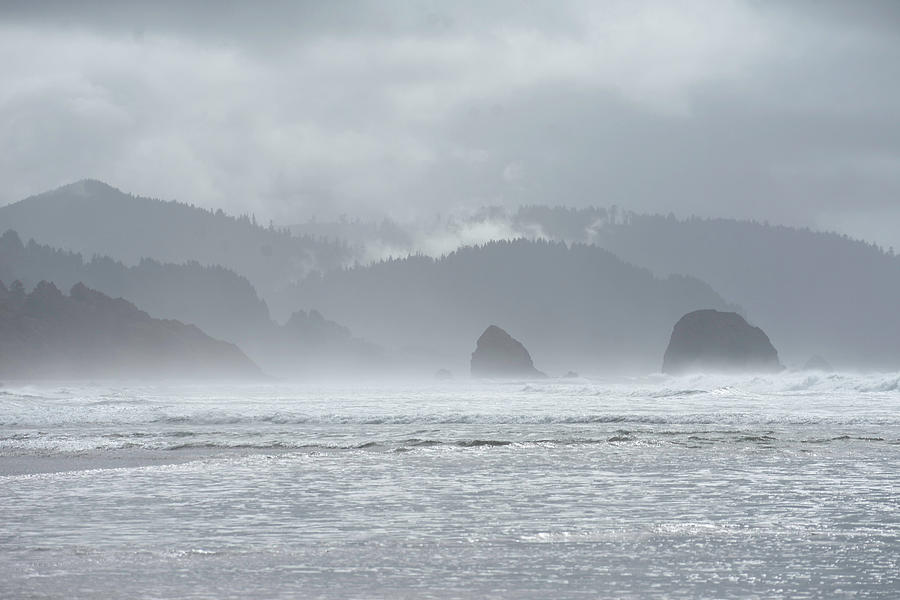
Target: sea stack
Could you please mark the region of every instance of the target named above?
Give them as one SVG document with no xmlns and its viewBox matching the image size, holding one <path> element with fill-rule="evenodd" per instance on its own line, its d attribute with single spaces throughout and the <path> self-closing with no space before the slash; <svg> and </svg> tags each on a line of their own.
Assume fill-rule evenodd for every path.
<svg viewBox="0 0 900 600">
<path fill-rule="evenodd" d="M 537 377 L 541 378 L 547 376 L 534 367 L 530 354 L 523 345 L 502 329 L 494 325 L 490 325 L 477 340 L 477 346 L 471 357 L 471 375 L 475 377 L 500 378 Z"/>
<path fill-rule="evenodd" d="M 807 371 L 817 371 L 827 373 L 834 372 L 834 369 L 826 359 L 819 355 L 814 355 L 806 362 L 802 370 Z"/>
<path fill-rule="evenodd" d="M 662 371 L 669 374 L 682 374 L 690 372 L 776 372 L 784 369 L 779 361 L 777 352 L 762 329 L 750 325 L 737 313 L 707 309 L 692 312 L 685 315 L 676 323 L 664 356 Z"/>
</svg>

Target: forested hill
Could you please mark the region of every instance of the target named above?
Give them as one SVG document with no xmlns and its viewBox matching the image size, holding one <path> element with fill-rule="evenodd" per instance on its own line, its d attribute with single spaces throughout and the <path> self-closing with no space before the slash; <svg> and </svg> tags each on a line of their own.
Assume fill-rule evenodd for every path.
<svg viewBox="0 0 900 600">
<path fill-rule="evenodd" d="M 110 296 L 124 298 L 157 318 L 174 319 L 197 326 L 213 337 L 237 344 L 270 374 L 283 377 L 306 376 L 329 373 L 359 373 L 364 368 L 378 368 L 381 355 L 379 347 L 355 338 L 346 328 L 326 319 L 317 311 L 295 311 L 284 327 L 272 321 L 267 307 L 247 279 L 219 266 L 207 267 L 195 262 L 175 264 L 146 259 L 130 267 L 106 257 L 95 257 L 87 262 L 78 254 L 38 244 L 33 240 L 23 244 L 16 232 L 7 230 L 0 238 L 0 281 L 21 281 L 23 289 L 29 289 L 44 280 L 64 289 L 83 283 Z"/>
<path fill-rule="evenodd" d="M 133 265 L 143 258 L 152 258 L 162 262 L 179 263 L 195 261 L 205 265 L 221 265 L 247 277 L 263 295 L 306 274 L 310 269 L 328 269 L 342 264 L 350 258 L 349 249 L 344 245 L 256 224 L 253 216 L 231 217 L 219 210 L 214 212 L 178 202 L 157 200 L 128 194 L 98 181 L 84 180 L 0 208 L 0 230 L 15 229 L 24 239 L 33 238 L 42 243 L 91 256 L 95 254 L 106 255 Z"/>
<path fill-rule="evenodd" d="M 74 285 L 69 296 L 65 295 L 52 283 L 41 282 L 28 294 L 20 282 L 13 282 L 9 288 L 0 280 L 0 374 L 5 378 L 87 378 L 102 377 L 125 378 L 261 378 L 262 372 L 236 346 L 210 338 L 196 327 L 175 321 L 154 319 L 125 300 L 110 298 L 81 284 Z"/>
<path fill-rule="evenodd" d="M 273 302 L 280 312 L 295 305 L 328 307 L 329 315 L 366 338 L 442 362 L 457 369 L 463 368 L 481 331 L 489 324 L 498 324 L 522 341 L 542 368 L 559 373 L 574 368 L 590 372 L 658 369 L 673 324 L 685 313 L 698 308 L 728 308 L 726 302 L 705 283 L 689 277 L 656 278 L 647 270 L 628 264 L 601 248 L 520 239 L 462 248 L 440 259 L 416 256 L 310 276 Z"/>
<path fill-rule="evenodd" d="M 435 239 L 466 244 L 474 237 L 482 240 L 517 237 L 599 245 L 632 264 L 646 267 L 661 278 L 675 273 L 694 276 L 706 282 L 730 302 L 738 304 L 770 335 L 787 365 L 802 365 L 813 355 L 823 355 L 838 368 L 872 368 L 894 370 L 900 367 L 900 321 L 897 309 L 900 304 L 900 256 L 887 249 L 837 233 L 727 219 L 681 218 L 633 213 L 614 206 L 578 208 L 535 205 L 512 210 L 489 206 L 465 218 L 452 218 L 419 230 L 410 225 L 396 233 L 397 227 L 344 228 L 345 234 L 366 233 L 346 240 L 356 244 L 370 244 L 369 255 L 377 255 L 380 248 L 388 247 L 394 255 L 403 250 L 417 251 L 416 241 Z M 305 230 L 318 231 L 311 223 Z"/>
<path fill-rule="evenodd" d="M 130 267 L 106 257 L 96 256 L 86 263 L 80 254 L 55 249 L 31 240 L 25 245 L 15 231 L 6 231 L 0 238 L 0 280 L 9 281 L 20 280 L 29 290 L 41 280 L 51 281 L 64 290 L 80 282 L 113 297 L 125 298 L 157 318 L 169 318 L 196 325 L 214 337 L 242 344 L 253 338 L 267 336 L 271 323 L 268 309 L 248 280 L 222 267 L 205 267 L 195 262 L 183 264 L 162 263 L 144 258 L 136 265 Z"/>
<path fill-rule="evenodd" d="M 900 258 L 891 250 L 838 234 L 745 221 L 694 218 L 682 220 L 671 216 L 643 215 L 598 209 L 530 207 L 519 210 L 514 217 L 517 229 L 539 231 L 547 237 L 594 243 L 629 261 L 649 268 L 658 274 L 686 273 L 703 279 L 726 298 L 741 305 L 774 340 L 784 360 L 799 365 L 812 355 L 823 355 L 835 366 L 892 369 L 900 368 L 900 312 Z"/>
<path fill-rule="evenodd" d="M 596 242 L 628 260 L 644 265 L 658 273 L 689 273 L 707 281 L 726 297 L 744 306 L 778 342 L 783 357 L 798 363 L 819 353 L 839 367 L 900 369 L 900 310 L 900 258 L 875 246 L 834 234 L 730 220 L 679 220 L 648 216 L 634 216 L 625 223 L 599 231 Z"/>
</svg>

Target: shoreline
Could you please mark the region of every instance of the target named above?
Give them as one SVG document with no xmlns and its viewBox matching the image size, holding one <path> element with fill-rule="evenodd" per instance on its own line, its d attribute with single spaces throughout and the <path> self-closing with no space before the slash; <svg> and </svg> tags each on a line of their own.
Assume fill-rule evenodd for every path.
<svg viewBox="0 0 900 600">
<path fill-rule="evenodd" d="M 95 454 L 83 453 L 63 453 L 48 455 L 0 455 L 0 477 L 10 477 L 99 470 L 126 469 L 159 466 L 178 465 L 205 459 L 233 456 L 246 456 L 258 454 L 272 455 L 289 453 L 288 449 L 268 450 L 238 449 L 232 450 L 218 448 L 213 451 L 205 451 L 201 449 L 177 450 L 149 450 L 143 449 L 102 451 Z"/>
</svg>

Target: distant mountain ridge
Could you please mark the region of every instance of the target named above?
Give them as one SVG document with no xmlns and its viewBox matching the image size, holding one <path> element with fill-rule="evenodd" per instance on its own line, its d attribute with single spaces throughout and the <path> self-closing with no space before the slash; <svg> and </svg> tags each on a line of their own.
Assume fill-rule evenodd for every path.
<svg viewBox="0 0 900 600">
<path fill-rule="evenodd" d="M 9 230 L 0 235 L 0 280 L 8 281 L 19 280 L 29 289 L 42 280 L 50 281 L 59 287 L 66 289 L 79 282 L 110 296 L 125 298 L 156 317 L 171 318 L 196 325 L 213 336 L 239 344 L 269 325 L 269 311 L 264 301 L 260 300 L 253 286 L 244 278 L 220 266 L 203 266 L 196 262 L 181 264 L 161 263 L 151 259 L 142 259 L 131 268 L 106 256 L 95 256 L 86 263 L 80 254 L 61 250 L 31 241 L 24 243 L 15 231 Z"/>
<path fill-rule="evenodd" d="M 726 298 L 741 305 L 771 337 L 783 356 L 800 365 L 811 355 L 822 354 L 843 367 L 900 369 L 900 317 L 900 257 L 871 244 L 839 234 L 731 219 L 678 219 L 673 216 L 643 215 L 614 209 L 579 209 L 527 207 L 518 210 L 514 219 L 518 227 L 557 239 L 591 242 L 662 276 L 674 273 L 690 274 L 704 280 Z"/>
<path fill-rule="evenodd" d="M 688 273 L 706 281 L 727 299 L 739 303 L 770 336 L 784 357 L 799 365 L 813 354 L 822 354 L 843 367 L 900 369 L 900 320 L 897 308 L 900 304 L 900 258 L 874 245 L 837 234 L 727 219 L 678 219 L 656 215 L 627 214 L 612 224 L 595 228 L 592 242 L 626 259 L 649 268 L 657 274 Z"/>
<path fill-rule="evenodd" d="M 80 254 L 55 249 L 31 240 L 24 245 L 16 232 L 9 230 L 0 235 L 0 281 L 20 280 L 29 288 L 41 281 L 49 281 L 62 288 L 82 283 L 113 297 L 123 297 L 158 318 L 173 319 L 194 325 L 213 337 L 237 344 L 269 373 L 284 376 L 317 374 L 323 368 L 336 371 L 343 367 L 353 371 L 377 361 L 382 349 L 354 337 L 347 328 L 326 319 L 317 311 L 294 311 L 284 327 L 272 321 L 266 303 L 258 297 L 254 288 L 245 278 L 221 266 L 206 267 L 194 262 L 183 264 L 162 263 L 144 258 L 137 265 L 129 267 L 108 257 L 96 256 L 86 263 Z"/>
<path fill-rule="evenodd" d="M 823 354 L 838 367 L 897 370 L 900 366 L 900 321 L 896 307 L 900 304 L 900 257 L 892 250 L 836 233 L 731 219 L 677 218 L 673 215 L 638 214 L 615 206 L 578 208 L 538 205 L 509 210 L 501 207 L 486 207 L 469 216 L 448 218 L 419 229 L 394 223 L 378 225 L 349 221 L 341 228 L 309 222 L 302 229 L 309 233 L 341 231 L 353 247 L 372 245 L 363 255 L 395 255 L 419 251 L 421 241 L 433 238 L 465 245 L 473 238 L 484 240 L 508 239 L 516 237 L 598 245 L 632 264 L 647 268 L 660 277 L 676 274 L 691 275 L 709 284 L 728 301 L 739 304 L 771 337 L 787 364 L 801 365 L 812 355 Z"/>
<path fill-rule="evenodd" d="M 310 270 L 334 268 L 350 260 L 349 249 L 343 244 L 305 236 L 296 236 L 287 231 L 259 226 L 252 216 L 230 217 L 220 210 L 212 211 L 173 201 L 163 201 L 127 194 L 100 181 L 84 180 L 0 207 L 0 230 L 15 229 L 24 239 L 33 238 L 41 243 L 91 256 L 95 254 L 109 256 L 129 264 L 137 264 L 143 257 L 171 263 L 195 261 L 203 265 L 220 265 L 248 278 L 263 296 L 307 274 Z"/>
<path fill-rule="evenodd" d="M 154 319 L 125 300 L 112 298 L 77 283 L 66 297 L 53 283 L 41 282 L 28 294 L 20 282 L 14 282 L 9 288 L 0 281 L 0 375 L 6 378 L 180 378 L 197 379 L 210 377 L 231 379 L 260 378 L 262 374 L 258 367 L 234 345 L 211 338 L 195 327 L 171 320 Z"/>
<path fill-rule="evenodd" d="M 400 269 L 411 274 L 401 283 L 424 299 L 444 307 L 444 299 L 434 295 L 444 284 L 439 280 L 423 288 L 416 272 L 428 283 L 432 271 L 446 272 L 450 263 L 470 272 L 459 283 L 474 299 L 482 292 L 472 281 L 483 276 L 501 281 L 521 268 L 514 257 L 488 275 L 475 260 L 462 265 L 458 253 L 466 254 L 475 239 L 522 239 L 593 245 L 668 282 L 669 275 L 686 275 L 693 284 L 709 284 L 709 304 L 682 305 L 683 312 L 704 308 L 728 309 L 731 303 L 741 306 L 753 323 L 767 330 L 786 364 L 801 365 L 810 355 L 824 355 L 839 368 L 853 367 L 895 369 L 900 365 L 900 320 L 896 316 L 900 298 L 900 257 L 877 246 L 835 234 L 743 221 L 635 214 L 618 208 L 526 206 L 513 211 L 491 206 L 465 218 L 437 219 L 428 231 L 412 231 L 392 222 L 368 223 L 352 219 L 331 223 L 309 222 L 294 228 L 306 234 L 298 237 L 280 229 L 259 227 L 250 216 L 237 218 L 183 204 L 134 197 L 96 181 L 86 180 L 0 208 L 0 231 L 13 227 L 26 239 L 124 261 L 155 282 L 185 280 L 182 300 L 189 296 L 195 274 L 210 291 L 218 280 L 223 287 L 220 311 L 211 303 L 207 315 L 200 302 L 194 312 L 170 305 L 161 283 L 156 298 L 151 284 L 141 292 L 152 314 L 175 314 L 203 324 L 203 328 L 236 340 L 238 330 L 266 320 L 262 297 L 277 319 L 284 322 L 294 311 L 317 309 L 351 328 L 355 335 L 408 350 L 413 358 L 423 357 L 421 350 L 438 345 L 373 312 L 372 324 L 352 313 L 365 314 L 362 306 L 351 310 L 349 304 L 365 302 L 365 294 L 374 293 L 373 305 L 380 305 L 385 292 L 363 275 L 366 270 L 392 276 Z M 139 288 L 134 282 L 91 279 L 87 273 L 111 272 L 99 258 L 82 266 L 83 278 L 107 292 L 127 296 Z M 413 255 L 427 234 L 436 237 L 428 252 L 449 260 L 410 256 L 403 268 L 383 266 L 399 262 L 395 259 L 348 269 L 343 266 L 368 257 Z M 401 296 L 395 301 L 409 309 L 410 321 L 441 317 Z M 613 294 L 610 290 L 582 289 L 570 282 L 559 282 L 565 292 Z M 499 307 L 487 297 L 482 316 L 492 322 Z M 598 335 L 613 332 L 584 315 L 584 322 Z M 573 330 L 574 349 L 592 348 L 582 340 L 587 335 Z M 626 319 L 647 301 L 639 300 L 633 305 L 621 303 Z M 593 260 L 608 266 L 598 254 L 582 263 L 581 270 L 590 274 Z M 324 288 L 336 286 L 355 298 L 341 298 Z M 76 279 L 60 274 L 51 276 L 69 286 Z M 458 332 L 450 331 L 446 336 L 455 352 Z M 527 295 L 503 299 L 514 304 L 530 301 Z M 535 308 L 511 308 L 537 319 Z M 555 304 L 547 297 L 541 301 L 551 314 Z M 514 295 L 527 288 L 523 282 L 515 282 Z M 531 343 L 523 336 L 545 365 L 540 348 Z M 478 312 L 465 296 L 458 303 Z M 447 315 L 460 312 L 458 307 L 448 306 Z M 181 272 L 164 263 L 182 264 Z M 229 321 L 226 312 L 241 316 Z M 560 306 L 575 301 L 563 297 Z M 456 253 L 439 248 L 460 248 Z M 573 314 L 588 314 L 579 307 Z"/>
<path fill-rule="evenodd" d="M 297 305 L 327 306 L 330 315 L 364 337 L 431 361 L 433 366 L 449 366 L 464 372 L 467 365 L 449 362 L 468 358 L 472 344 L 487 323 L 502 321 L 530 351 L 536 363 L 551 373 L 576 369 L 586 373 L 621 370 L 657 370 L 673 324 L 685 313 L 698 308 L 734 309 L 704 282 L 688 277 L 655 278 L 648 270 L 629 265 L 606 250 L 590 246 L 515 239 L 462 248 L 440 259 L 414 256 L 310 276 L 272 301 L 276 311 Z"/>
</svg>

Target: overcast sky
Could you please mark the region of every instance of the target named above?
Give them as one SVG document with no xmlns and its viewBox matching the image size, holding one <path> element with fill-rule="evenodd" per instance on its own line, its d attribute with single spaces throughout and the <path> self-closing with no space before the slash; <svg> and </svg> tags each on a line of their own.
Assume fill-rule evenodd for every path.
<svg viewBox="0 0 900 600">
<path fill-rule="evenodd" d="M 0 2 L 0 204 L 86 177 L 102 179 L 126 191 L 274 218 L 282 223 L 341 214 L 411 218 L 493 204 L 619 205 L 637 211 L 741 217 L 840 230 L 900 249 L 900 2 L 619 1 L 551 2 L 284 2 L 259 6 L 235 2 Z"/>
</svg>

